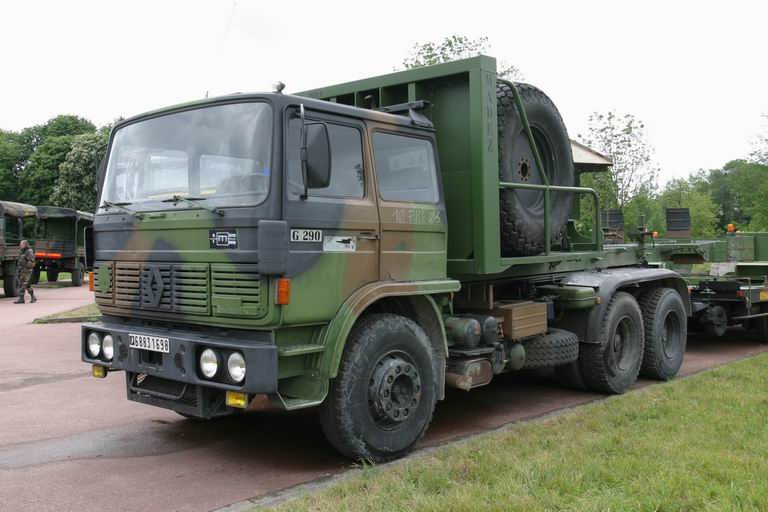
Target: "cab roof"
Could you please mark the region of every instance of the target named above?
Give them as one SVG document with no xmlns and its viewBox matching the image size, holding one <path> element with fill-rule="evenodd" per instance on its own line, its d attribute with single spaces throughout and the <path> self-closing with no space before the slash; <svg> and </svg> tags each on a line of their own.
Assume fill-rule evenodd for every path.
<svg viewBox="0 0 768 512">
<path fill-rule="evenodd" d="M 374 121 L 407 127 L 424 129 L 424 127 L 416 125 L 409 117 L 373 110 L 294 95 L 272 92 L 262 93 L 238 93 L 188 102 L 153 110 L 127 118 L 116 123 L 114 129 L 139 121 L 172 113 L 224 104 L 239 103 L 261 100 L 265 100 L 271 103 L 278 112 L 287 107 L 303 105 L 308 109 L 359 119 L 368 119 Z"/>
<path fill-rule="evenodd" d="M 16 218 L 36 217 L 38 213 L 37 207 L 28 204 L 6 201 L 0 201 L 0 215 L 3 215 Z"/>
</svg>

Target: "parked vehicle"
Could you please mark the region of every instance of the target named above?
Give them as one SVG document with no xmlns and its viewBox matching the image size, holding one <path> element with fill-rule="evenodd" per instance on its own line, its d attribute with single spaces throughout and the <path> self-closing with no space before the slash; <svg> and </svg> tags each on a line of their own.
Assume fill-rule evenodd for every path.
<svg viewBox="0 0 768 512">
<path fill-rule="evenodd" d="M 19 255 L 19 242 L 25 238 L 34 246 L 34 239 L 30 238 L 34 235 L 35 219 L 37 215 L 37 208 L 27 204 L 5 201 L 0 201 L 0 276 L 3 282 L 3 289 L 6 298 L 17 297 L 19 292 L 18 287 L 16 266 Z"/>
<path fill-rule="evenodd" d="M 104 321 L 82 325 L 82 357 L 98 378 L 123 369 L 130 400 L 171 409 L 188 417 L 211 418 L 243 410 L 256 395 L 267 395 L 273 404 L 289 410 L 319 406 L 322 426 L 332 445 L 349 457 L 381 461 L 404 455 L 425 432 L 447 385 L 467 390 L 488 384 L 496 374 L 527 368 L 553 367 L 567 385 L 608 393 L 623 393 L 642 375 L 659 380 L 674 377 L 682 363 L 691 308 L 686 281 L 673 270 L 649 267 L 647 262 L 703 258 L 697 244 L 651 244 L 647 230 L 628 231 L 628 243 L 604 245 L 599 215 L 590 232 L 579 233 L 568 215 L 584 194 L 601 210 L 595 190 L 580 188 L 566 128 L 553 102 L 540 89 L 499 79 L 494 58 L 482 56 L 289 95 L 280 92 L 226 96 L 162 109 L 115 123 L 99 177 L 99 207 L 94 224 L 96 298 Z"/>
<path fill-rule="evenodd" d="M 42 271 L 45 271 L 49 282 L 57 282 L 60 272 L 71 272 L 71 281 L 73 286 L 81 286 L 85 276 L 85 272 L 90 269 L 90 263 L 85 256 L 85 234 L 88 227 L 92 226 L 94 215 L 68 208 L 41 206 L 37 208 L 37 219 L 35 250 L 37 262 L 32 277 L 32 283 L 38 283 Z"/>
</svg>

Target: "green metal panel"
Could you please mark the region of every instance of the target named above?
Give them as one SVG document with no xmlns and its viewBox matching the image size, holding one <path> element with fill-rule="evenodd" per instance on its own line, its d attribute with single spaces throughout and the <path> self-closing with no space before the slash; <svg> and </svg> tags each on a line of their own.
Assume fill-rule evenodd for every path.
<svg viewBox="0 0 768 512">
<path fill-rule="evenodd" d="M 479 57 L 390 74 L 298 93 L 299 95 L 365 107 L 372 105 L 364 99 L 369 95 L 378 107 L 418 100 L 427 100 L 432 104 L 426 113 L 437 129 L 437 142 L 449 224 L 448 250 L 449 273 L 464 267 L 466 261 L 471 261 L 472 273 L 493 273 L 501 270 L 500 257 L 497 118 L 496 105 L 496 59 L 486 56 Z"/>
</svg>

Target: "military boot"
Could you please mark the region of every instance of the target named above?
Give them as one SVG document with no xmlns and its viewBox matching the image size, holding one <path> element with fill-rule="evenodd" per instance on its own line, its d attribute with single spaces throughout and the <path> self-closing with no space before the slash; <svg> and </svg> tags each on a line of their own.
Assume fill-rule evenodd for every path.
<svg viewBox="0 0 768 512">
<path fill-rule="evenodd" d="M 34 292 L 30 292 L 30 303 L 35 303 L 37 300 L 35 295 Z"/>
<path fill-rule="evenodd" d="M 14 303 L 15 304 L 24 304 L 25 302 L 24 296 L 24 292 L 22 292 Z"/>
</svg>

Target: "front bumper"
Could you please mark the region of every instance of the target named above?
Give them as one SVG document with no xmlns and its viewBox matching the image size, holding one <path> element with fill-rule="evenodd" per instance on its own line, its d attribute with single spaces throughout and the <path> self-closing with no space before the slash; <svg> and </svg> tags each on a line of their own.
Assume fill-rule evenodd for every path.
<svg viewBox="0 0 768 512">
<path fill-rule="evenodd" d="M 115 323 L 85 323 L 81 327 L 81 358 L 84 362 L 105 367 L 111 370 L 125 370 L 128 374 L 129 393 L 131 388 L 131 380 L 138 375 L 144 375 L 153 379 L 161 379 L 203 388 L 211 388 L 221 390 L 231 390 L 249 394 L 271 393 L 277 391 L 278 358 L 276 346 L 272 342 L 268 332 L 254 333 L 253 339 L 231 338 L 184 331 L 164 329 L 159 327 L 131 326 Z M 199 371 L 198 363 L 199 353 L 207 347 L 225 353 L 236 349 L 243 354 L 246 364 L 246 374 L 244 382 L 239 385 L 226 378 L 226 362 L 221 360 L 219 376 L 213 380 L 205 379 Z M 94 331 L 102 335 L 111 334 L 114 341 L 114 356 L 111 362 L 100 357 L 92 358 L 87 350 L 87 336 Z M 169 353 L 152 352 L 129 347 L 129 333 L 147 336 L 169 338 Z"/>
</svg>

